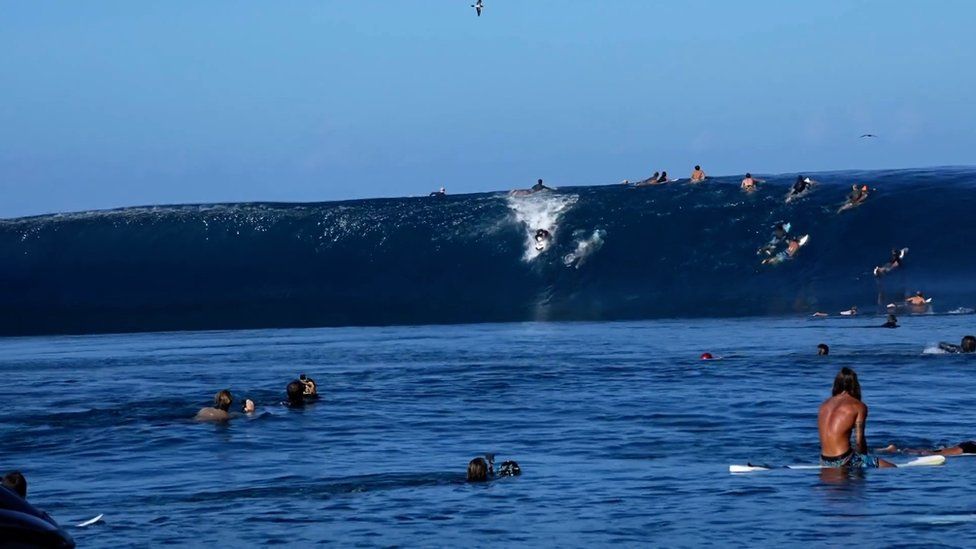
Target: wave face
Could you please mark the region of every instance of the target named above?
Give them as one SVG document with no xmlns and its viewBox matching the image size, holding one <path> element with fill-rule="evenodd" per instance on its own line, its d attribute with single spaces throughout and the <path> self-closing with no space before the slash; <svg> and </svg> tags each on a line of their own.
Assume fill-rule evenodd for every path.
<svg viewBox="0 0 976 549">
<path fill-rule="evenodd" d="M 796 314 L 860 305 L 865 311 L 919 289 L 933 297 L 936 311 L 972 306 L 976 298 L 976 255 L 970 252 L 976 206 L 976 168 L 937 169 L 813 174 L 819 184 L 805 197 L 786 205 L 784 197 L 795 176 L 769 177 L 753 195 L 738 190 L 738 178 L 717 178 L 698 186 L 680 183 L 651 187 L 578 187 L 520 197 L 497 194 L 370 200 L 313 204 L 243 204 L 147 207 L 0 220 L 0 335 L 311 326 L 447 323 L 536 320 L 583 320 Z M 762 266 L 756 249 L 769 240 L 773 224 L 789 220 L 794 235 L 810 234 L 809 242 L 793 259 L 774 266 Z M 851 184 L 864 182 L 876 189 L 862 206 L 837 214 Z M 871 270 L 886 261 L 892 248 L 909 247 L 903 267 L 877 280 Z M 534 235 L 537 228 L 546 228 L 553 237 L 547 250 L 536 251 Z"/>
</svg>

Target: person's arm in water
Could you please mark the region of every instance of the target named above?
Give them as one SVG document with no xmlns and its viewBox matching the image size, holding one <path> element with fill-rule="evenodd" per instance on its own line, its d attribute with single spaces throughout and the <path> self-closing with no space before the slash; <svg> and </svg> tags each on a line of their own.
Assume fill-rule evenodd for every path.
<svg viewBox="0 0 976 549">
<path fill-rule="evenodd" d="M 868 454 L 868 448 L 866 440 L 866 420 L 868 413 L 867 406 L 862 403 L 859 404 L 855 425 L 856 451 L 861 454 Z"/>
</svg>

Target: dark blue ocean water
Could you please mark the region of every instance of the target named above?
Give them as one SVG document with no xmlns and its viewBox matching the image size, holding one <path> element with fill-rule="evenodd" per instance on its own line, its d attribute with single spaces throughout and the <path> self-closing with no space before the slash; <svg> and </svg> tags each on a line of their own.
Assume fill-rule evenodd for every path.
<svg viewBox="0 0 976 549">
<path fill-rule="evenodd" d="M 684 317 L 730 317 L 811 313 L 817 309 L 886 303 L 919 289 L 938 296 L 943 307 L 971 306 L 976 299 L 976 254 L 970 253 L 976 207 L 976 168 L 929 169 L 811 174 L 819 183 L 805 198 L 786 204 L 785 196 L 797 174 L 770 175 L 753 195 L 741 192 L 738 177 L 714 178 L 701 185 L 567 187 L 522 198 L 500 193 L 301 204 L 227 204 L 156 206 L 0 220 L 0 335 L 555 320 L 629 320 Z M 775 267 L 762 266 L 755 250 L 769 240 L 774 223 L 789 220 L 796 236 L 808 234 L 811 239 L 794 260 Z M 891 248 L 911 248 L 902 268 L 879 281 L 872 269 L 888 260 Z M 862 206 L 837 214 L 853 184 L 868 184 L 873 190 Z M 540 227 L 551 231 L 552 247 L 539 255 L 532 237 Z"/>
<path fill-rule="evenodd" d="M 423 546 L 705 546 L 968 546 L 976 534 L 976 458 L 953 458 L 943 467 L 877 471 L 835 479 L 810 471 L 776 471 L 739 477 L 727 473 L 730 462 L 809 463 L 817 460 L 816 414 L 840 365 L 857 369 L 869 409 L 868 443 L 930 445 L 976 438 L 976 357 L 924 353 L 940 340 L 955 342 L 976 329 L 973 315 L 902 316 L 899 330 L 876 329 L 880 317 L 816 320 L 799 317 L 579 323 L 533 323 L 0 338 L 0 467 L 23 470 L 30 484 L 29 499 L 67 525 L 104 512 L 104 523 L 70 531 L 84 547 L 289 545 L 316 543 Z M 221 388 L 258 401 L 259 415 L 220 425 L 194 423 L 190 418 Z M 524 475 L 477 486 L 463 483 L 467 460 L 488 450 L 520 462 Z M 323 400 L 299 412 L 281 407 L 285 384 L 303 371 L 317 380 Z M 819 341 L 832 345 L 830 357 L 815 356 Z M 726 357 L 720 361 L 698 361 L 703 351 Z"/>
</svg>

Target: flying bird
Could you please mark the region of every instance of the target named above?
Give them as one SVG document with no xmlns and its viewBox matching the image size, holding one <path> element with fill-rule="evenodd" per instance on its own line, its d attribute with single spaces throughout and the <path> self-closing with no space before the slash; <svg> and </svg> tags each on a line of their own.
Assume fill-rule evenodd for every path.
<svg viewBox="0 0 976 549">
<path fill-rule="evenodd" d="M 483 0 L 477 0 L 475 4 L 470 6 L 476 9 L 477 15 L 478 16 L 480 17 L 483 7 Z"/>
<path fill-rule="evenodd" d="M 876 138 L 877 136 L 873 134 L 863 134 L 859 137 L 862 138 Z"/>
</svg>

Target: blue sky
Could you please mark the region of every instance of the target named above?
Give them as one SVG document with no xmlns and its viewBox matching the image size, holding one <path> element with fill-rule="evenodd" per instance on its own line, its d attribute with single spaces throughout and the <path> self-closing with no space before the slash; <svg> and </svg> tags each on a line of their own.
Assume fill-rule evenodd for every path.
<svg viewBox="0 0 976 549">
<path fill-rule="evenodd" d="M 539 176 L 556 185 L 603 184 L 638 178 L 660 168 L 684 177 L 696 162 L 713 174 L 756 173 L 973 164 L 976 153 L 976 74 L 975 1 L 789 1 L 487 0 L 483 17 L 476 18 L 468 0 L 226 1 L 0 1 L 0 217 L 156 203 L 323 200 L 424 194 L 444 184 L 453 193 L 526 187 Z M 856 139 L 863 131 L 879 134 L 877 141 Z"/>
</svg>

